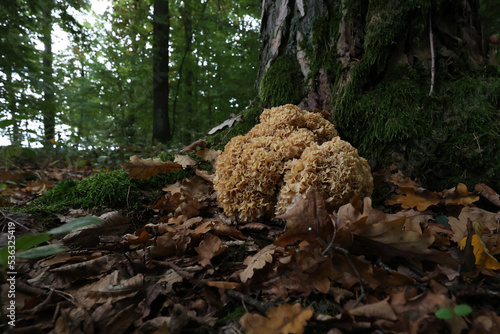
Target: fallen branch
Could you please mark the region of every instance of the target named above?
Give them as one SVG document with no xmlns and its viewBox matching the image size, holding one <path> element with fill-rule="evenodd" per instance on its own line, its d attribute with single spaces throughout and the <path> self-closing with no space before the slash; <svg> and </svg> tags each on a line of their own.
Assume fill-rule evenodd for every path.
<svg viewBox="0 0 500 334">
<path fill-rule="evenodd" d="M 433 40 L 432 21 L 431 17 L 431 13 L 429 13 L 429 35 L 430 41 L 431 61 L 431 80 L 430 91 L 428 95 L 432 97 L 434 89 L 435 73 L 435 57 Z"/>
</svg>

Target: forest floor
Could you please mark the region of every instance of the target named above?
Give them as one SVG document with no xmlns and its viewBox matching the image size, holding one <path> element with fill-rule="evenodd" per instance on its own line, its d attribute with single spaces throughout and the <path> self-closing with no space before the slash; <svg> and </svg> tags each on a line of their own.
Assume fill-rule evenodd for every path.
<svg viewBox="0 0 500 334">
<path fill-rule="evenodd" d="M 3 268 L 1 332 L 24 333 L 351 333 L 500 333 L 500 196 L 486 185 L 479 185 L 471 192 L 463 185 L 437 192 L 424 189 L 398 172 L 395 168 L 375 173 L 376 195 L 373 199 L 354 198 L 335 212 L 327 212 L 322 197 L 312 190 L 279 219 L 236 225 L 227 218 L 218 204 L 212 186 L 212 175 L 192 165 L 196 175 L 169 185 L 157 185 L 162 194 L 153 199 L 156 203 L 137 210 L 83 210 L 79 208 L 53 215 L 60 224 L 91 216 L 100 216 L 102 222 L 65 233 L 53 233 L 40 245 L 64 245 L 64 250 L 54 255 L 36 258 L 15 256 L 15 268 Z M 89 171 L 51 167 L 40 170 L 0 171 L 0 182 L 6 185 L 0 192 L 1 246 L 6 246 L 14 228 L 17 240 L 27 233 L 39 233 L 50 228 L 23 210 L 31 205 L 31 200 L 61 180 L 88 176 Z"/>
</svg>

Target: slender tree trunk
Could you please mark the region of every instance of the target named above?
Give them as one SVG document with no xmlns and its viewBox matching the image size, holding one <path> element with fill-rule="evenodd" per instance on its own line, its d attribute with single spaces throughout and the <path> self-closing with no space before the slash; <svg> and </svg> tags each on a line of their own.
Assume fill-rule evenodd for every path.
<svg viewBox="0 0 500 334">
<path fill-rule="evenodd" d="M 44 45 L 43 60 L 43 77 L 44 83 L 43 94 L 44 100 L 42 113 L 43 117 L 44 135 L 47 148 L 52 146 L 51 140 L 55 140 L 55 115 L 56 117 L 55 102 L 53 68 L 52 37 L 52 24 L 51 9 L 48 5 L 43 8 L 42 19 L 43 25 L 42 30 L 43 32 L 42 41 Z"/>
<path fill-rule="evenodd" d="M 262 6 L 261 38 L 263 42 L 259 68 L 259 95 L 269 107 L 292 102 L 307 110 L 319 108 L 328 111 L 341 136 L 355 145 L 366 158 L 371 158 L 381 167 L 396 163 L 406 173 L 439 188 L 454 174 L 462 182 L 473 182 L 486 174 L 500 180 L 500 145 L 494 137 L 498 123 L 498 101 L 489 97 L 497 95 L 500 90 L 500 82 L 497 71 L 481 72 L 486 63 L 486 54 L 479 17 L 479 0 L 454 1 L 346 0 L 279 0 L 273 1 L 263 0 Z M 492 143 L 487 150 L 483 144 L 474 146 L 476 132 L 481 133 L 479 141 Z"/>
<path fill-rule="evenodd" d="M 169 74 L 169 56 L 168 52 L 169 34 L 169 13 L 168 0 L 156 0 L 154 4 L 153 53 L 154 60 L 153 73 L 154 96 L 153 127 L 153 144 L 158 143 L 166 143 L 171 139 L 171 135 L 169 115 L 169 84 L 168 80 Z"/>
</svg>

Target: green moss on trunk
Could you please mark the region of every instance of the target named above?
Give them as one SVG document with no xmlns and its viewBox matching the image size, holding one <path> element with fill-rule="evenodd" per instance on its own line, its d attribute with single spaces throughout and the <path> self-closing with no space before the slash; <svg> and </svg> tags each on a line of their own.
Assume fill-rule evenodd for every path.
<svg viewBox="0 0 500 334">
<path fill-rule="evenodd" d="M 303 87 L 304 79 L 295 55 L 287 55 L 276 59 L 272 62 L 269 68 L 265 73 L 261 81 L 259 88 L 259 95 L 262 101 L 269 103 L 269 107 L 275 107 L 286 104 L 298 104 L 304 96 Z"/>
<path fill-rule="evenodd" d="M 352 103 L 344 103 L 337 119 L 344 135 L 357 146 L 362 156 L 375 158 L 381 167 L 397 162 L 402 170 L 429 187 L 440 189 L 453 186 L 460 181 L 469 185 L 485 182 L 498 189 L 500 185 L 500 118 L 499 107 L 500 77 L 479 71 L 454 77 L 443 74 L 437 77 L 434 97 L 428 97 L 429 83 L 428 71 L 401 66 L 389 75 L 381 82 L 368 90 L 357 92 L 348 99 Z"/>
</svg>

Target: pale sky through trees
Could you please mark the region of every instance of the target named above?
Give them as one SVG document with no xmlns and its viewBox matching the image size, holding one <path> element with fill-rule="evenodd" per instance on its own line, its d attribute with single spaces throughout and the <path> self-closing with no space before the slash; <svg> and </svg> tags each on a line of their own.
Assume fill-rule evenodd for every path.
<svg viewBox="0 0 500 334">
<path fill-rule="evenodd" d="M 79 21 L 81 24 L 85 21 L 91 22 L 91 23 L 96 21 L 95 15 L 99 16 L 103 14 L 104 12 L 111 4 L 109 0 L 91 0 L 91 6 L 92 12 L 80 13 L 74 13 L 74 15 Z M 68 48 L 70 41 L 68 34 L 62 30 L 58 25 L 54 25 L 53 29 L 53 52 L 58 55 Z M 0 133 L 0 146 L 10 145 L 11 143 L 7 135 Z M 34 130 L 41 129 L 42 125 L 37 122 L 32 122 L 27 126 Z M 43 43 L 39 41 L 37 44 L 37 48 L 41 50 L 44 48 Z M 32 143 L 32 147 L 41 146 L 41 144 L 37 145 L 36 143 Z M 58 125 L 57 128 L 61 128 Z"/>
</svg>

